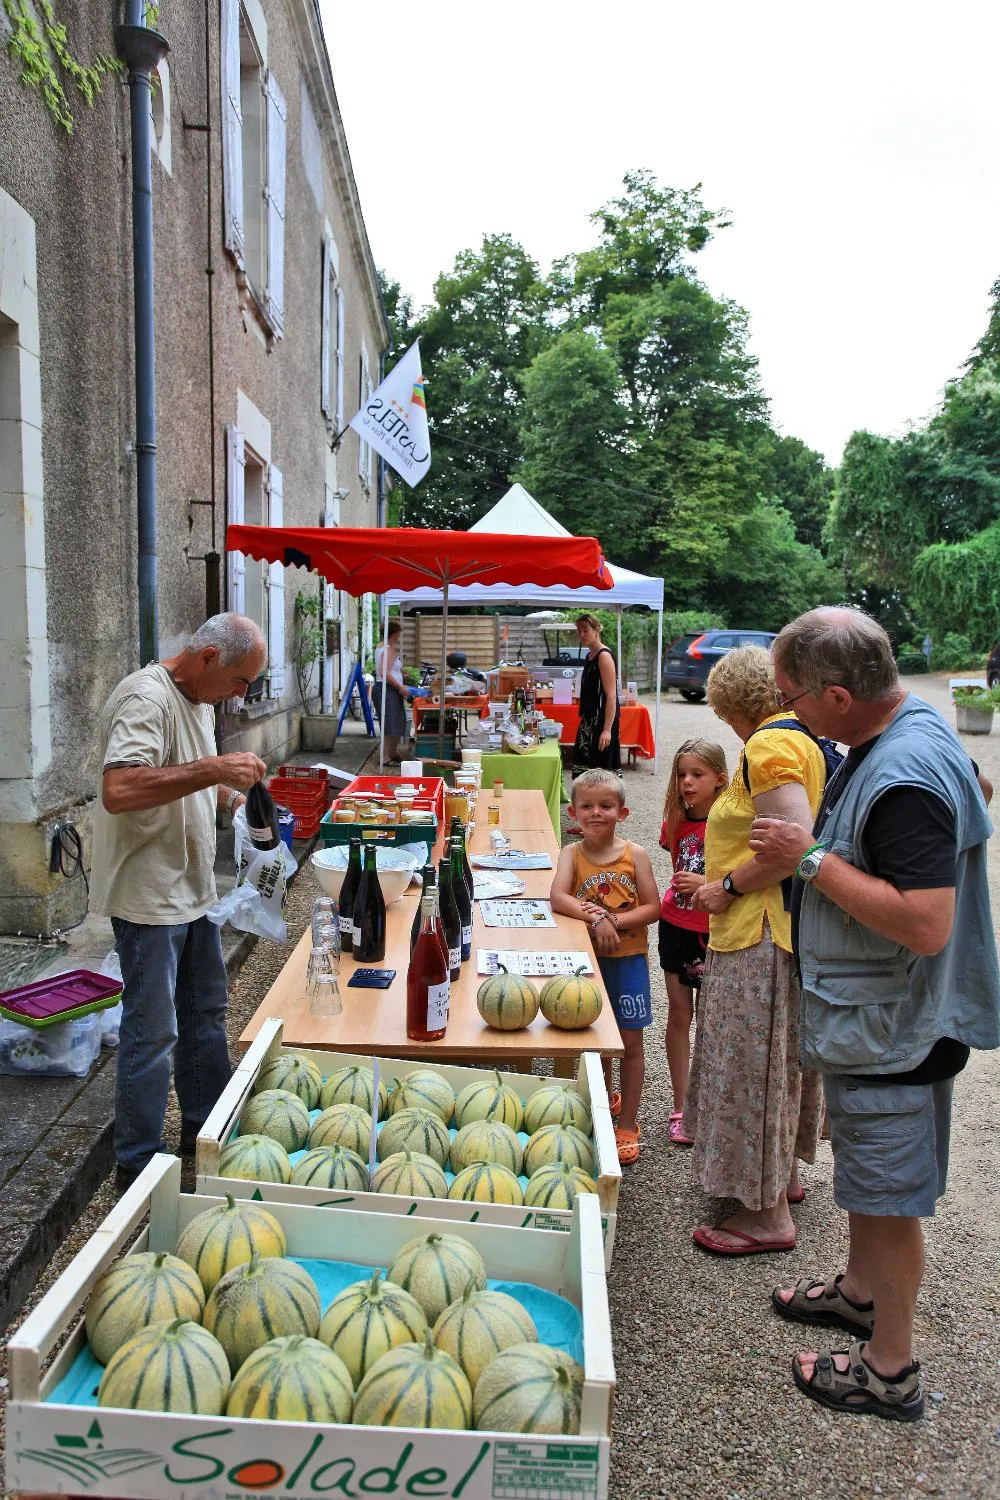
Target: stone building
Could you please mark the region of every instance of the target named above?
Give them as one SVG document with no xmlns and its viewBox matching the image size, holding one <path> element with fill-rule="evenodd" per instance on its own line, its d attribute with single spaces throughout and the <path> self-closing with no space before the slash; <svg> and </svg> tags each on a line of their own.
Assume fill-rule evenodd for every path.
<svg viewBox="0 0 1000 1500">
<path fill-rule="evenodd" d="M 221 554 L 220 601 L 259 620 L 271 648 L 258 699 L 238 714 L 219 714 L 222 748 L 252 748 L 274 763 L 297 744 L 300 703 L 290 661 L 296 591 L 317 592 L 315 577 L 224 554 L 227 522 L 376 525 L 380 522 L 377 463 L 352 432 L 335 439 L 378 377 L 388 333 L 315 0 L 170 0 L 158 13 L 171 52 L 159 68 L 153 103 L 159 654 L 168 656 L 201 621 L 212 598 L 212 553 Z M 0 932 L 47 933 L 76 921 L 86 904 L 82 881 L 48 873 L 54 826 L 71 821 L 88 849 L 90 810 L 98 785 L 95 734 L 98 712 L 113 684 L 139 665 L 138 629 L 129 95 L 121 74 L 108 74 L 91 108 L 61 73 L 75 127 L 69 133 L 53 119 L 39 90 L 23 84 L 9 48 L 12 22 L 0 5 L 0 715 Z M 103 0 L 54 0 L 78 61 L 114 55 L 116 6 Z M 356 652 L 360 613 L 353 601 L 327 593 L 323 609 L 340 627 L 340 649 L 323 663 L 328 702 Z"/>
</svg>

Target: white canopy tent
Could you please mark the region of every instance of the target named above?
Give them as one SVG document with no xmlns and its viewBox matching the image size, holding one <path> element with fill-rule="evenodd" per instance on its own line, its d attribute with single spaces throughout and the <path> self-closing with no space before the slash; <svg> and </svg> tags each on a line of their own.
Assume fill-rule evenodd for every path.
<svg viewBox="0 0 1000 1500">
<path fill-rule="evenodd" d="M 664 584 L 661 578 L 648 577 L 608 561 L 613 584 L 612 590 L 564 587 L 560 585 L 543 586 L 495 584 L 474 584 L 449 588 L 449 606 L 502 606 L 506 604 L 534 604 L 547 609 L 588 610 L 610 607 L 618 612 L 617 653 L 619 682 L 622 680 L 621 610 L 633 606 L 644 606 L 658 613 L 654 738 L 658 755 L 662 665 Z M 533 538 L 562 537 L 572 535 L 519 484 L 514 484 L 489 512 L 468 530 L 524 536 L 529 547 Z M 397 604 L 400 608 L 441 607 L 444 598 L 441 589 L 426 587 L 409 591 L 391 590 L 384 598 L 384 607 Z"/>
</svg>

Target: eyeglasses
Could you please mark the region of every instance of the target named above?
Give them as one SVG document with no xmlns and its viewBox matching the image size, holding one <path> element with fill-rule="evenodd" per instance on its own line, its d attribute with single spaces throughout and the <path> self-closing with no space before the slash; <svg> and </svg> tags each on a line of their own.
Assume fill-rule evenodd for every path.
<svg viewBox="0 0 1000 1500">
<path fill-rule="evenodd" d="M 787 709 L 794 705 L 800 698 L 809 694 L 812 690 L 804 690 L 793 697 L 788 697 L 779 691 L 776 694 L 777 704 L 780 709 Z"/>
</svg>

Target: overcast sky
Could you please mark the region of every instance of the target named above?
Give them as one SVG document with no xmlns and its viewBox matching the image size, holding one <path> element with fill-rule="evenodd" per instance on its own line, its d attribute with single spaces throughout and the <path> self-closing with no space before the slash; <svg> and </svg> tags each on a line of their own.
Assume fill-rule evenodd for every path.
<svg viewBox="0 0 1000 1500">
<path fill-rule="evenodd" d="M 855 427 L 897 434 L 926 419 L 984 329 L 991 283 L 1000 275 L 1000 109 L 997 102 L 1000 8 L 995 3 L 859 0 L 694 0 L 602 0 L 507 0 L 503 6 L 428 0 L 420 7 L 321 1 L 334 78 L 375 261 L 421 305 L 430 299 L 434 278 L 485 233 L 509 232 L 546 271 L 553 258 L 594 243 L 588 215 L 617 193 L 626 170 L 647 167 L 663 184 L 683 189 L 701 181 L 706 206 L 730 209 L 734 221 L 697 260 L 709 289 L 748 308 L 752 340 L 775 424 L 836 461 Z"/>
</svg>

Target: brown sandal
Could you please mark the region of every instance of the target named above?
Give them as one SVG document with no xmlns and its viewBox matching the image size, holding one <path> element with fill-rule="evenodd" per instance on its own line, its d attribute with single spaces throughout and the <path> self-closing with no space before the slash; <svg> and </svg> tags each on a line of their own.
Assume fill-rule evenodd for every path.
<svg viewBox="0 0 1000 1500">
<path fill-rule="evenodd" d="M 637 1125 L 634 1130 L 626 1130 L 619 1126 L 615 1126 L 615 1138 L 620 1165 L 634 1164 L 639 1158 L 641 1128 Z"/>
<path fill-rule="evenodd" d="M 925 1402 L 921 1384 L 919 1363 L 912 1364 L 895 1380 L 882 1379 L 863 1358 L 864 1345 L 855 1338 L 847 1350 L 819 1349 L 812 1375 L 806 1380 L 799 1362 L 802 1356 L 796 1355 L 792 1362 L 793 1377 L 798 1388 L 806 1395 L 833 1410 L 855 1414 L 868 1414 L 891 1420 L 907 1422 L 917 1421 L 923 1414 Z M 847 1370 L 838 1369 L 834 1356 L 847 1357 Z"/>
<path fill-rule="evenodd" d="M 786 1300 L 778 1295 L 782 1288 L 772 1290 L 772 1304 L 776 1312 L 787 1320 L 810 1325 L 832 1325 L 844 1328 L 851 1333 L 871 1334 L 874 1327 L 874 1304 L 853 1304 L 840 1290 L 842 1274 L 826 1282 L 811 1278 L 800 1278 L 795 1284 L 792 1297 Z M 824 1290 L 818 1295 L 808 1295 L 821 1286 Z"/>
</svg>

